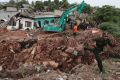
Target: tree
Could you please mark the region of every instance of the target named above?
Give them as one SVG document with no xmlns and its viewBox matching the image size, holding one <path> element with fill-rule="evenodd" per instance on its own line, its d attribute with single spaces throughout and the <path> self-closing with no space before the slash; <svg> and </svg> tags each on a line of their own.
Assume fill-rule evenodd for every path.
<svg viewBox="0 0 120 80">
<path fill-rule="evenodd" d="M 15 3 L 15 1 L 14 0 L 10 0 L 9 3 L 9 4 L 14 5 Z"/>
<path fill-rule="evenodd" d="M 48 6 L 50 3 L 49 1 L 44 1 L 44 6 Z"/>
<path fill-rule="evenodd" d="M 7 6 L 15 6 L 15 4 L 16 4 L 14 0 L 8 0 L 10 1 L 6 4 L 4 5 Z"/>
<path fill-rule="evenodd" d="M 41 1 L 36 1 L 35 4 L 34 8 L 36 9 L 34 10 L 38 10 L 42 11 L 44 7 L 44 3 Z"/>
<path fill-rule="evenodd" d="M 99 28 L 106 31 L 110 33 L 114 36 L 118 38 L 120 38 L 120 9 L 114 7 L 112 6 L 106 5 L 101 8 L 97 8 L 94 15 L 95 15 L 94 19 L 97 21 L 99 21 Z"/>
<path fill-rule="evenodd" d="M 68 0 L 62 0 L 62 4 L 64 4 L 62 7 L 65 9 L 69 7 L 69 5 Z"/>
<path fill-rule="evenodd" d="M 59 5 L 59 0 L 54 0 L 54 2 L 58 7 Z"/>
<path fill-rule="evenodd" d="M 117 12 L 117 9 L 115 7 L 107 5 L 103 6 L 102 8 L 98 8 L 95 13 L 94 16 L 95 14 L 95 18 L 93 18 L 100 21 L 100 23 L 103 22 L 115 22 L 113 21 L 118 22 L 116 21 L 120 20 L 120 11 L 118 10 Z"/>
<path fill-rule="evenodd" d="M 66 8 L 64 9 L 68 8 L 69 2 L 68 4 L 67 0 L 60 1 L 58 0 L 50 1 L 52 0 L 48 0 L 43 2 L 41 1 L 36 1 L 34 7 L 34 9 L 39 10 L 43 10 L 44 6 L 50 6 L 46 9 L 49 11 L 55 11 L 53 10 L 58 9 L 62 6 L 61 5 L 65 3 L 65 6 L 64 4 L 62 8 Z"/>
<path fill-rule="evenodd" d="M 33 8 L 35 4 L 33 0 L 31 5 Z"/>
<path fill-rule="evenodd" d="M 56 3 L 52 2 L 48 5 L 49 7 L 49 11 L 55 11 L 53 10 L 57 8 L 55 8 L 55 4 Z"/>
<path fill-rule="evenodd" d="M 51 3 L 51 0 L 48 0 L 49 3 Z"/>
<path fill-rule="evenodd" d="M 18 9 L 24 7 L 21 5 L 25 4 L 29 4 L 28 0 L 16 0 L 16 5 Z"/>
<path fill-rule="evenodd" d="M 91 14 L 93 10 L 92 11 L 92 7 L 88 4 L 85 4 L 84 11 L 86 13 Z"/>
</svg>

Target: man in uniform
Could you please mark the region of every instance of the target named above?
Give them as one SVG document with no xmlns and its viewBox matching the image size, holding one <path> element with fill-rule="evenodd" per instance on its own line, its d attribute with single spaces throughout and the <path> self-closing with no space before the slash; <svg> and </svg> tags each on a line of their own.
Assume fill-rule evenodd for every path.
<svg viewBox="0 0 120 80">
<path fill-rule="evenodd" d="M 103 33 L 101 37 L 100 37 L 92 40 L 95 42 L 95 47 L 91 49 L 87 48 L 85 48 L 83 49 L 88 50 L 94 53 L 95 58 L 98 64 L 98 65 L 100 72 L 104 72 L 101 58 L 100 57 L 100 53 L 102 52 L 104 47 L 108 45 L 111 46 L 113 46 L 111 42 L 106 33 Z"/>
</svg>

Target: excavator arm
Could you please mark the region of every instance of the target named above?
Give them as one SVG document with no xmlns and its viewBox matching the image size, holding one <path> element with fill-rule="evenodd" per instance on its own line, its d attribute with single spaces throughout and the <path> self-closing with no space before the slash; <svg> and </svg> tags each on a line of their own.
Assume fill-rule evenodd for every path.
<svg viewBox="0 0 120 80">
<path fill-rule="evenodd" d="M 77 12 L 79 14 L 81 14 L 83 9 L 85 6 L 84 0 L 80 5 L 79 7 L 78 5 Z"/>
<path fill-rule="evenodd" d="M 62 15 L 59 21 L 60 27 L 62 27 L 62 29 L 64 29 L 65 19 L 70 13 L 76 10 L 78 14 L 82 14 L 81 13 L 85 5 L 84 1 L 79 5 L 75 5 L 72 7 L 66 10 Z"/>
<path fill-rule="evenodd" d="M 63 12 L 62 16 L 60 17 L 59 24 L 62 29 L 64 29 L 65 19 L 69 14 L 77 9 L 77 5 L 73 6 L 72 8 L 68 9 L 67 10 Z"/>
<path fill-rule="evenodd" d="M 84 1 L 79 5 L 75 5 L 72 7 L 64 11 L 59 20 L 59 26 L 55 26 L 55 25 L 44 27 L 43 30 L 46 31 L 59 32 L 63 31 L 64 30 L 65 20 L 65 19 L 71 12 L 76 11 L 77 11 L 78 14 L 82 14 L 81 13 L 85 5 Z"/>
</svg>

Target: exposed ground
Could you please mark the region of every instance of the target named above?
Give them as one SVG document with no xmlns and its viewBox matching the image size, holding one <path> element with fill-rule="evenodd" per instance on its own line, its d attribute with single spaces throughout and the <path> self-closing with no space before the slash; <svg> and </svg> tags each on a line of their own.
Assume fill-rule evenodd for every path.
<svg viewBox="0 0 120 80">
<path fill-rule="evenodd" d="M 99 72 L 96 61 L 94 60 L 94 56 L 92 52 L 87 52 L 88 54 L 86 55 L 83 48 L 83 44 L 88 41 L 91 46 L 93 43 L 89 41 L 95 37 L 99 37 L 102 33 L 102 31 L 98 29 L 93 29 L 82 31 L 79 32 L 76 37 L 73 37 L 72 32 L 71 30 L 60 33 L 53 33 L 35 32 L 33 31 L 29 33 L 30 35 L 31 33 L 34 35 L 33 39 L 27 35 L 28 33 L 25 31 L 19 31 L 21 30 L 15 31 L 8 31 L 5 29 L 0 29 L 0 78 L 3 79 L 15 79 L 26 80 L 30 79 L 31 80 L 101 80 L 101 77 L 106 78 L 106 80 L 120 80 L 120 47 L 119 43 L 115 38 L 110 35 L 109 36 L 109 37 L 115 46 L 115 47 L 110 48 L 112 47 L 107 46 L 104 48 L 104 52 L 101 54 L 101 58 L 105 61 L 103 62 L 106 73 L 101 76 Z M 114 59 L 109 57 L 110 56 L 115 57 Z M 97 33 L 93 33 L 97 31 Z"/>
</svg>

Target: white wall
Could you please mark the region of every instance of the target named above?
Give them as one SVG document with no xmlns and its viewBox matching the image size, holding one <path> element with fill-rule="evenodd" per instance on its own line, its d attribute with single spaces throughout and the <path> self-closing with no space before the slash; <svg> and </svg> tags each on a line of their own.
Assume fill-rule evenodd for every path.
<svg viewBox="0 0 120 80">
<path fill-rule="evenodd" d="M 32 22 L 35 22 L 31 19 L 26 18 L 22 18 L 21 20 L 20 18 L 20 23 L 22 24 L 21 28 L 22 26 L 22 30 L 26 30 L 28 28 L 29 29 L 33 29 L 33 25 L 34 23 Z M 30 27 L 25 26 L 25 21 L 28 21 L 32 23 Z M 16 27 L 20 26 L 19 25 L 19 19 L 16 24 Z"/>
<path fill-rule="evenodd" d="M 16 12 L 17 10 L 17 8 L 13 7 L 8 7 L 7 6 L 6 11 L 11 11 Z"/>
</svg>

